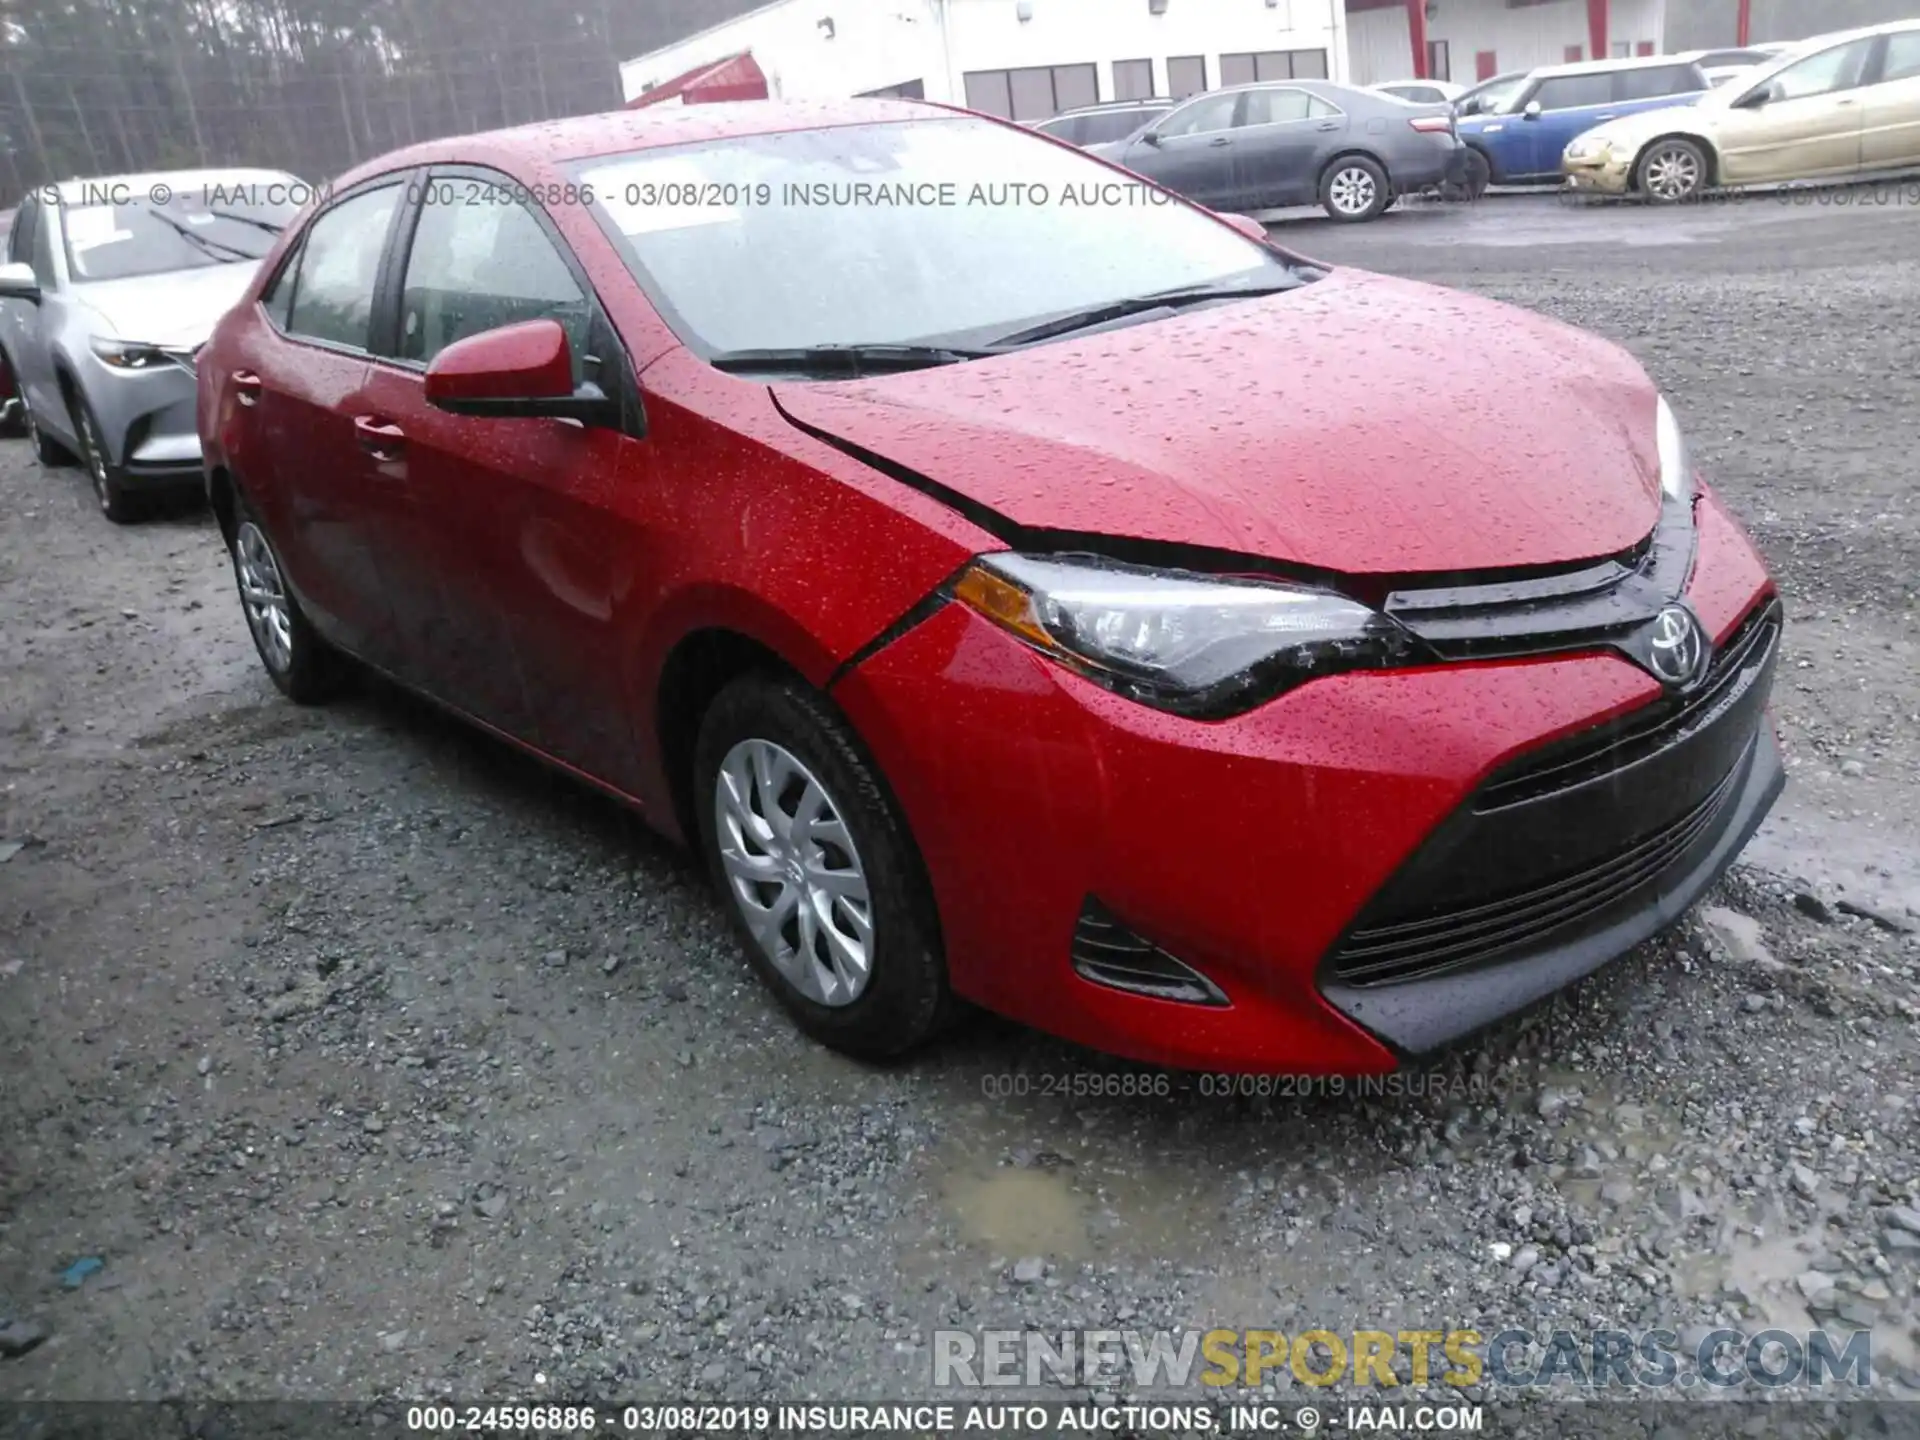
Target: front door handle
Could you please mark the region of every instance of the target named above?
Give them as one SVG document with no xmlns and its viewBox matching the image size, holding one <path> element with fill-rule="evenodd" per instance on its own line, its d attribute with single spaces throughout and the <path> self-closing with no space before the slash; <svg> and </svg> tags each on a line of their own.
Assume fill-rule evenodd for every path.
<svg viewBox="0 0 1920 1440">
<path fill-rule="evenodd" d="M 361 448 L 378 460 L 389 461 L 396 459 L 404 448 L 405 438 L 403 430 L 397 425 L 376 417 L 360 416 L 354 420 L 355 435 Z"/>
<path fill-rule="evenodd" d="M 1328 120 L 1318 123 L 1315 128 L 1320 131 L 1333 131 L 1340 128 L 1341 122 L 1336 120 Z"/>
<path fill-rule="evenodd" d="M 245 407 L 251 407 L 257 404 L 262 390 L 262 380 L 256 373 L 242 370 L 233 372 L 230 376 L 236 402 Z"/>
<path fill-rule="evenodd" d="M 1857 97 L 1842 97 L 1835 101 L 1836 108 L 1843 107 L 1848 107 L 1857 103 Z"/>
<path fill-rule="evenodd" d="M 1596 117 L 1598 121 L 1604 122 L 1613 120 L 1617 118 L 1617 113 L 1605 113 Z"/>
<path fill-rule="evenodd" d="M 1229 146 L 1232 142 L 1229 137 L 1220 137 L 1209 142 L 1209 148 L 1217 148 Z"/>
</svg>

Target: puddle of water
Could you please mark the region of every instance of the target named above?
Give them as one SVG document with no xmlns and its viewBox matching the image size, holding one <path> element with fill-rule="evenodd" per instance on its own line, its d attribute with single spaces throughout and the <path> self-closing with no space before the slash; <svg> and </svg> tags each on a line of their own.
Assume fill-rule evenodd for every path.
<svg viewBox="0 0 1920 1440">
<path fill-rule="evenodd" d="M 1064 1259 L 1082 1259 L 1091 1247 L 1083 1199 L 1054 1171 L 1006 1169 L 990 1175 L 952 1176 L 942 1198 L 965 1240 L 1006 1256 L 1039 1255 Z"/>
</svg>

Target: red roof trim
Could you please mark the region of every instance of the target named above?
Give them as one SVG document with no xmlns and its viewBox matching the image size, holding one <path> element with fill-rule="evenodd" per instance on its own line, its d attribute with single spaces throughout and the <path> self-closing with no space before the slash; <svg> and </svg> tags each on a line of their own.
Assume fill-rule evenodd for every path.
<svg viewBox="0 0 1920 1440">
<path fill-rule="evenodd" d="M 637 109 L 679 98 L 686 104 L 711 103 L 742 100 L 763 100 L 770 97 L 767 78 L 750 52 L 744 52 L 695 68 L 646 91 L 628 102 L 625 108 Z"/>
</svg>

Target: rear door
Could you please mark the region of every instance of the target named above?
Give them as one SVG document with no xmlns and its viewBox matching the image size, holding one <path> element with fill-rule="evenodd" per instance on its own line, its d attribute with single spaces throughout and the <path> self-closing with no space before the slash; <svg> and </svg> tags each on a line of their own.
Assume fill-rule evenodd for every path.
<svg viewBox="0 0 1920 1440">
<path fill-rule="evenodd" d="M 404 659 L 376 554 L 389 501 L 354 421 L 364 411 L 376 294 L 394 227 L 404 205 L 401 177 L 388 177 L 346 194 L 316 217 L 262 299 L 270 328 L 256 326 L 235 353 L 228 383 L 240 405 L 233 453 L 242 485 L 265 519 L 299 596 L 330 638 L 382 669 L 399 670 Z"/>
<path fill-rule="evenodd" d="M 1348 118 L 1335 106 L 1297 87 L 1275 87 L 1246 91 L 1235 142 L 1241 190 L 1234 203 L 1245 208 L 1261 209 L 1311 201 L 1315 196 L 1321 156 L 1330 156 L 1347 136 Z"/>
<path fill-rule="evenodd" d="M 1127 147 L 1122 163 L 1180 195 L 1215 208 L 1229 208 L 1240 190 L 1236 166 L 1238 137 L 1235 127 L 1241 97 L 1239 92 L 1223 92 L 1202 96 L 1177 109 Z"/>
<path fill-rule="evenodd" d="M 1863 89 L 1862 168 L 1875 170 L 1920 165 L 1920 28 L 1886 35 L 1874 83 Z"/>
<path fill-rule="evenodd" d="M 393 345 L 377 362 L 368 390 L 368 406 L 392 435 L 395 461 L 418 508 L 404 535 L 418 574 L 433 579 L 410 586 L 400 621 L 430 689 L 453 705 L 595 776 L 625 788 L 637 784 L 635 733 L 622 687 L 625 667 L 614 633 L 615 617 L 632 587 L 636 554 L 623 489 L 651 476 L 651 449 L 621 432 L 554 418 L 483 418 L 451 415 L 425 402 L 424 370 L 444 348 L 471 335 L 532 319 L 553 318 L 567 331 L 579 381 L 590 380 L 617 394 L 631 392 L 631 367 L 578 263 L 547 216 L 502 174 L 462 168 L 437 171 L 423 194 L 397 291 L 398 316 Z"/>
<path fill-rule="evenodd" d="M 1864 79 L 1879 39 L 1868 36 L 1823 49 L 1749 87 L 1723 118 L 1716 137 L 1720 149 L 1722 178 L 1732 183 L 1754 183 L 1842 175 L 1858 169 L 1862 160 Z"/>
</svg>

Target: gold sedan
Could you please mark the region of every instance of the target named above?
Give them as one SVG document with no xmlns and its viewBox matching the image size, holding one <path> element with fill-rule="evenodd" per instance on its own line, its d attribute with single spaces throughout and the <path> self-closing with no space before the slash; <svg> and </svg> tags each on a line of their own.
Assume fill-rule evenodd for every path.
<svg viewBox="0 0 1920 1440">
<path fill-rule="evenodd" d="M 1580 135 L 1563 152 L 1562 171 L 1574 191 L 1613 195 L 1638 194 L 1661 204 L 1691 200 L 1710 188 L 1799 180 L 1832 179 L 1920 166 L 1920 20 L 1912 19 L 1806 40 L 1781 57 L 1723 84 L 1693 104 L 1634 113 Z"/>
</svg>

